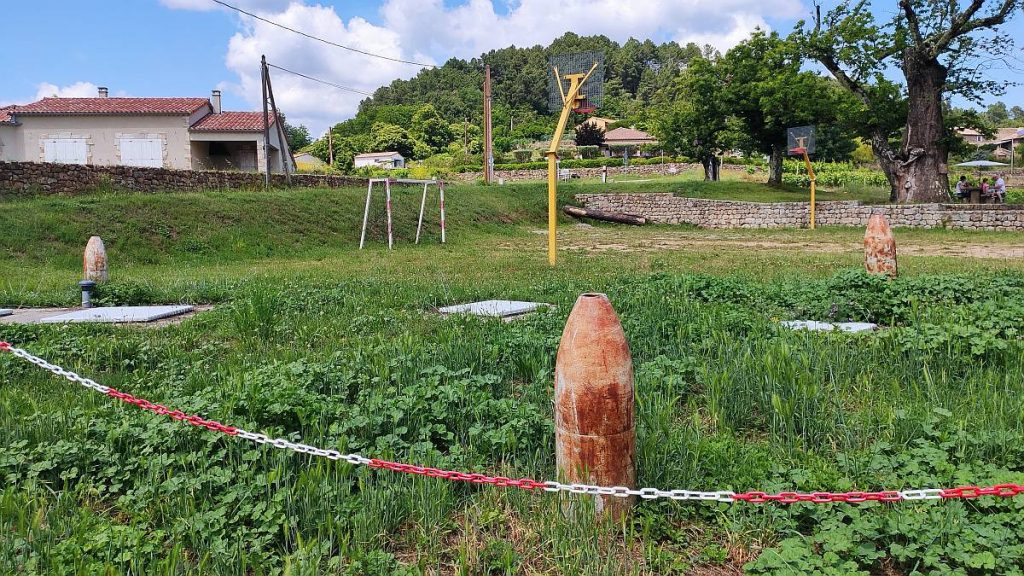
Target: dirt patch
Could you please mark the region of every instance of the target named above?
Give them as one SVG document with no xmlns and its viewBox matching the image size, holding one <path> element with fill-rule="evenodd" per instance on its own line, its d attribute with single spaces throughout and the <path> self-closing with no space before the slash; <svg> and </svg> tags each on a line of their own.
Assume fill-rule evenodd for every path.
<svg viewBox="0 0 1024 576">
<path fill-rule="evenodd" d="M 619 234 L 612 231 L 588 230 L 586 234 L 570 233 L 560 242 L 564 250 L 601 253 L 606 252 L 616 252 L 629 253 L 667 251 L 700 251 L 729 249 L 738 250 L 827 253 L 861 253 L 864 245 L 858 241 L 842 241 L 831 239 L 811 242 L 804 239 L 745 239 L 713 234 L 692 234 L 637 236 L 633 234 Z M 1024 243 L 982 244 L 959 240 L 928 242 L 897 242 L 898 251 L 901 255 L 960 257 L 987 259 L 1015 259 L 1024 258 Z"/>
</svg>

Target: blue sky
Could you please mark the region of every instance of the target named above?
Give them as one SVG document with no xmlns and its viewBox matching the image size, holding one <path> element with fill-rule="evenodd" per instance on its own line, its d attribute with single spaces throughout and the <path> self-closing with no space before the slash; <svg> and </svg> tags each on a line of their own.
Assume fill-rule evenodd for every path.
<svg viewBox="0 0 1024 576">
<path fill-rule="evenodd" d="M 5 42 L 4 80 L 0 85 L 0 103 L 26 103 L 42 95 L 93 95 L 97 86 L 107 86 L 113 95 L 150 96 L 205 96 L 214 88 L 223 89 L 225 109 L 255 109 L 259 104 L 258 55 L 265 53 L 273 63 L 368 92 L 394 79 L 414 76 L 417 67 L 374 60 L 319 44 L 222 9 L 209 0 L 39 0 L 5 3 L 2 13 Z M 442 62 L 449 56 L 469 57 L 510 44 L 529 45 L 548 42 L 570 28 L 580 34 L 603 33 L 620 42 L 630 37 L 705 42 L 726 48 L 740 40 L 755 26 L 766 26 L 787 33 L 796 20 L 811 13 L 808 0 L 648 0 L 641 5 L 619 0 L 433 0 L 305 0 L 227 0 L 233 4 L 337 42 L 416 61 Z M 277 74 L 274 81 L 279 103 L 292 119 L 309 125 L 314 134 L 353 114 L 361 96 Z M 1013 87 L 1003 101 L 1024 106 L 1024 87 Z M 1023 14 L 1006 29 L 1015 36 L 1024 32 Z M 1024 73 L 1001 71 L 1007 79 L 1024 83 Z M 892 10 L 890 2 L 876 2 L 880 12 Z"/>
</svg>

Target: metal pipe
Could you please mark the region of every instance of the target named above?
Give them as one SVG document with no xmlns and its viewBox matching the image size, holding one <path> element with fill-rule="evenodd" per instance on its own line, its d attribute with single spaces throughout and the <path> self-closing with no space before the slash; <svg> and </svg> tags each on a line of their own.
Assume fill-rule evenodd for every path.
<svg viewBox="0 0 1024 576">
<path fill-rule="evenodd" d="M 92 294 L 97 286 L 96 282 L 89 280 L 85 280 L 78 282 L 81 289 L 81 304 L 82 308 L 89 308 L 93 307 L 91 299 Z"/>
</svg>

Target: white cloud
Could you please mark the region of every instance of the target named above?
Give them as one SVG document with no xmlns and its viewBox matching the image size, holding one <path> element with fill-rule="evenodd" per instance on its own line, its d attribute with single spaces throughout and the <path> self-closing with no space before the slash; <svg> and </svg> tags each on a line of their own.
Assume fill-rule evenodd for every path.
<svg viewBox="0 0 1024 576">
<path fill-rule="evenodd" d="M 259 67 L 260 58 L 264 53 L 270 63 L 337 84 L 369 93 L 397 78 L 409 78 L 418 72 L 417 67 L 373 58 L 321 44 L 274 26 L 247 18 L 243 29 L 230 39 L 226 59 L 226 66 L 238 75 L 238 81 L 225 85 L 226 89 L 236 92 L 254 109 L 260 107 L 262 94 Z M 280 109 L 287 114 L 290 122 L 307 125 L 314 135 L 319 135 L 331 124 L 354 115 L 363 96 L 271 69 L 275 100 Z M 276 22 L 340 44 L 395 58 L 402 58 L 404 54 L 401 39 L 395 32 L 372 24 L 361 18 L 352 18 L 346 23 L 330 8 L 293 3 L 284 11 L 271 17 Z"/>
<path fill-rule="evenodd" d="M 90 82 L 85 82 L 81 81 L 67 86 L 61 87 L 54 84 L 45 82 L 38 85 L 37 89 L 36 100 L 48 97 L 76 98 L 95 97 L 98 95 L 98 86 Z"/>
<path fill-rule="evenodd" d="M 380 9 L 380 25 L 358 17 L 343 21 L 331 6 L 308 5 L 298 0 L 237 0 L 237 5 L 278 23 L 348 46 L 396 58 L 426 62 L 445 62 L 449 57 L 472 58 L 490 50 L 510 46 L 546 45 L 569 30 L 581 35 L 603 34 L 620 43 L 631 37 L 662 41 L 694 42 L 727 49 L 745 38 L 755 28 L 769 29 L 766 18 L 797 18 L 806 11 L 801 0 L 718 0 L 711 6 L 708 0 L 648 0 L 642 3 L 617 0 L 513 0 L 506 10 L 496 10 L 494 0 L 465 0 L 451 7 L 443 0 L 384 0 Z M 230 39 L 225 65 L 239 77 L 223 86 L 240 95 L 254 110 L 260 106 L 259 57 L 264 53 L 271 63 L 369 93 L 393 80 L 416 75 L 418 67 L 368 57 L 319 43 L 251 18 L 242 17 L 242 29 Z M 320 135 L 331 124 L 354 115 L 363 97 L 272 70 L 276 100 L 291 122 L 306 124 L 314 135 Z M 209 9 L 210 0 L 160 0 L 169 7 L 185 9 Z"/>
</svg>

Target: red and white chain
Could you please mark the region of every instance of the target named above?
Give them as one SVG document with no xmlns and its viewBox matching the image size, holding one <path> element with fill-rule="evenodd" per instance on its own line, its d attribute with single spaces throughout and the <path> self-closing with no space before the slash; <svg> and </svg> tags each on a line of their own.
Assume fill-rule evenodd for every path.
<svg viewBox="0 0 1024 576">
<path fill-rule="evenodd" d="M 783 504 L 804 503 L 840 503 L 890 502 L 951 499 L 972 499 L 984 496 L 1011 497 L 1024 493 L 1024 484 L 1002 484 L 989 487 L 965 486 L 952 489 L 932 489 L 844 493 L 816 492 L 812 493 L 782 492 L 773 494 L 757 491 L 738 493 L 730 491 L 663 490 L 652 488 L 637 489 L 580 484 L 567 484 L 554 481 L 541 482 L 528 478 L 514 479 L 505 477 L 445 470 L 365 457 L 357 454 L 344 454 L 335 450 L 329 450 L 228 426 L 123 393 L 50 363 L 6 342 L 0 341 L 0 352 L 7 352 L 63 378 L 105 395 L 136 406 L 142 409 L 192 425 L 277 448 L 302 454 L 398 472 L 473 484 L 588 495 L 688 501 L 768 503 L 775 502 Z"/>
</svg>

